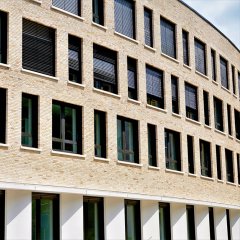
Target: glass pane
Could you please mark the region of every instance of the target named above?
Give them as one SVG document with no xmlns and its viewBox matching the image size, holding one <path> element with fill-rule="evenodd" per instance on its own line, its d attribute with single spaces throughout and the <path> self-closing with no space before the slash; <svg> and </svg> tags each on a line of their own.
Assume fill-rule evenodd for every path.
<svg viewBox="0 0 240 240">
<path fill-rule="evenodd" d="M 102 153 L 101 144 L 101 120 L 100 115 L 99 113 L 95 113 L 95 155 L 100 157 L 102 156 L 101 151 Z"/>
<path fill-rule="evenodd" d="M 36 227 L 37 227 L 36 224 L 36 201 L 34 198 L 32 201 L 32 240 L 37 240 Z"/>
<path fill-rule="evenodd" d="M 133 123 L 128 121 L 125 121 L 125 136 L 126 144 L 126 148 L 125 150 L 129 151 L 129 154 L 126 155 L 126 160 L 131 161 L 129 162 L 134 162 L 134 155 L 133 134 Z"/>
<path fill-rule="evenodd" d="M 136 230 L 135 221 L 135 206 L 133 205 L 129 205 L 125 206 L 127 207 L 127 214 L 126 212 L 127 216 L 127 240 L 135 240 L 136 238 L 136 233 L 135 228 Z"/>
<path fill-rule="evenodd" d="M 61 109 L 60 105 L 54 104 L 52 106 L 52 115 L 53 113 L 52 120 L 52 133 L 53 137 L 57 138 L 61 138 Z"/>
<path fill-rule="evenodd" d="M 117 122 L 117 137 L 118 153 L 118 160 L 123 160 L 123 156 L 122 149 L 123 151 L 122 138 L 122 121 L 118 119 Z"/>
</svg>

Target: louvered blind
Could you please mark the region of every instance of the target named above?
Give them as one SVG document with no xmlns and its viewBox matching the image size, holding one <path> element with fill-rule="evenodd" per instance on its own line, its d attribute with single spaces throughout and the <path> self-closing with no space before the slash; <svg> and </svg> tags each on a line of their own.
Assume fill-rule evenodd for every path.
<svg viewBox="0 0 240 240">
<path fill-rule="evenodd" d="M 177 78 L 172 76 L 171 83 L 172 96 L 172 100 L 174 101 L 178 101 L 178 85 Z"/>
<path fill-rule="evenodd" d="M 161 98 L 163 98 L 163 76 L 162 72 L 159 71 L 150 67 L 147 67 L 146 70 L 146 78 L 147 94 L 149 94 L 156 97 Z"/>
<path fill-rule="evenodd" d="M 128 87 L 134 89 L 136 89 L 136 61 L 132 59 L 128 58 Z"/>
<path fill-rule="evenodd" d="M 144 8 L 144 24 L 145 40 L 145 44 L 151 47 L 153 46 L 152 29 L 152 11 L 148 9 Z"/>
<path fill-rule="evenodd" d="M 221 78 L 221 82 L 222 86 L 228 89 L 228 76 L 227 65 L 227 61 L 225 60 L 226 59 L 220 58 L 220 68 Z"/>
<path fill-rule="evenodd" d="M 188 107 L 192 109 L 197 110 L 197 92 L 196 88 L 188 84 L 186 84 L 185 87 L 185 95 L 186 107 Z"/>
<path fill-rule="evenodd" d="M 80 0 L 53 0 L 52 2 L 53 6 L 57 7 L 61 9 L 76 15 L 80 15 Z"/>
<path fill-rule="evenodd" d="M 74 69 L 72 70 L 79 71 L 80 69 L 80 41 L 77 40 L 79 39 L 70 36 L 69 39 L 69 68 Z"/>
<path fill-rule="evenodd" d="M 201 73 L 205 75 L 206 75 L 206 65 L 205 48 L 205 44 L 196 39 L 195 40 L 195 60 L 196 70 Z"/>
<path fill-rule="evenodd" d="M 22 47 L 23 55 L 23 68 L 26 69 L 53 76 L 55 75 L 55 31 L 51 28 L 30 21 L 23 18 L 23 49 Z"/>
<path fill-rule="evenodd" d="M 134 22 L 135 14 L 135 10 L 134 1 L 130 0 L 115 0 L 115 6 L 114 10 L 115 18 L 115 31 L 116 31 L 131 38 L 135 38 L 135 20 Z"/>
<path fill-rule="evenodd" d="M 162 18 L 161 19 L 161 49 L 164 54 L 168 55 L 173 58 L 176 58 L 176 51 L 175 34 L 175 25 L 172 23 Z"/>
<path fill-rule="evenodd" d="M 185 31 L 182 32 L 183 49 L 183 58 L 184 64 L 189 65 L 189 58 L 188 43 L 188 33 Z"/>
<path fill-rule="evenodd" d="M 215 51 L 211 50 L 211 60 L 212 74 L 212 79 L 215 80 L 216 80 L 216 70 L 215 55 Z"/>
</svg>

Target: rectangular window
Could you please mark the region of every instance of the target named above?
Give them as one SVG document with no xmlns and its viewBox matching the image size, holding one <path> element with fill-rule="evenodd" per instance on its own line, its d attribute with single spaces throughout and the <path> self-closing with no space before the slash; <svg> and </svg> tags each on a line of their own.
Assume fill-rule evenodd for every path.
<svg viewBox="0 0 240 240">
<path fill-rule="evenodd" d="M 98 23 L 96 24 L 104 25 L 104 0 L 92 0 L 92 4 L 93 18 L 93 22 Z"/>
<path fill-rule="evenodd" d="M 183 62 L 184 64 L 189 66 L 189 33 L 187 31 L 183 30 L 182 29 L 182 34 L 183 50 Z"/>
<path fill-rule="evenodd" d="M 145 44 L 151 47 L 153 47 L 153 38 L 152 21 L 152 10 L 148 9 L 149 8 L 144 8 L 144 26 L 145 40 Z"/>
<path fill-rule="evenodd" d="M 80 16 L 81 8 L 80 10 L 81 5 L 81 3 L 80 5 L 81 0 L 52 0 L 52 2 L 53 6 L 54 6 L 63 10 L 72 14 Z"/>
<path fill-rule="evenodd" d="M 152 166 L 157 167 L 157 147 L 156 130 L 156 126 L 151 124 L 149 124 L 147 125 L 148 129 L 148 151 L 149 165 Z"/>
<path fill-rule="evenodd" d="M 38 146 L 38 97 L 33 95 L 23 93 L 22 96 L 22 139 L 21 141 L 23 146 L 32 147 L 37 148 Z"/>
<path fill-rule="evenodd" d="M 205 43 L 204 43 L 197 39 L 194 39 L 195 47 L 195 60 L 196 70 L 201 73 L 205 75 L 207 74 L 206 71 L 206 47 Z"/>
<path fill-rule="evenodd" d="M 176 59 L 176 41 L 175 24 L 167 20 L 168 19 L 161 18 L 160 22 L 161 30 L 161 52 L 171 57 Z"/>
<path fill-rule="evenodd" d="M 0 190 L 0 239 L 4 239 L 5 235 L 5 192 L 4 190 Z"/>
<path fill-rule="evenodd" d="M 155 68 L 151 67 L 147 65 L 146 68 L 146 79 L 147 97 L 147 103 L 153 106 L 160 108 L 164 108 L 164 104 L 163 83 L 163 72 Z"/>
<path fill-rule="evenodd" d="M 233 184 L 234 180 L 234 174 L 233 170 L 234 172 L 233 165 L 233 152 L 231 150 L 225 149 L 225 154 L 226 168 L 227 178 L 227 182 L 232 182 Z"/>
<path fill-rule="evenodd" d="M 200 140 L 200 156 L 201 174 L 202 176 L 211 177 L 212 177 L 211 166 L 211 146 L 209 142 L 202 140 Z"/>
<path fill-rule="evenodd" d="M 159 203 L 159 215 L 160 233 L 160 240 L 166 240 L 171 239 L 171 231 L 170 214 L 170 204 L 166 203 Z"/>
<path fill-rule="evenodd" d="M 59 195 L 55 194 L 45 193 L 32 193 L 32 240 L 46 239 L 51 240 L 56 240 L 60 239 L 59 236 L 59 230 L 60 232 L 59 225 L 60 220 L 59 215 Z"/>
<path fill-rule="evenodd" d="M 227 105 L 227 109 L 228 123 L 228 131 L 229 135 L 232 135 L 232 130 L 231 115 L 231 107 L 228 103 Z"/>
<path fill-rule="evenodd" d="M 232 80 L 233 94 L 236 94 L 236 86 L 235 73 L 235 68 L 232 64 Z"/>
<path fill-rule="evenodd" d="M 223 122 L 223 105 L 221 100 L 215 97 L 214 98 L 214 111 L 215 123 L 215 127 L 217 130 L 224 131 Z"/>
<path fill-rule="evenodd" d="M 240 186 L 240 154 L 237 154 L 237 165 L 238 179 L 238 183 Z"/>
<path fill-rule="evenodd" d="M 29 70 L 48 75 L 55 76 L 55 30 L 49 27 L 44 26 L 40 24 L 24 19 L 23 20 L 23 44 L 22 48 L 23 68 Z"/>
<path fill-rule="evenodd" d="M 120 33 L 128 37 L 135 39 L 135 1 L 131 0 L 115 0 L 114 11 L 115 18 L 114 16 L 115 22 L 115 31 Z"/>
<path fill-rule="evenodd" d="M 212 48 L 211 50 L 211 60 L 212 74 L 212 78 L 215 82 L 216 80 L 216 53 Z"/>
<path fill-rule="evenodd" d="M 171 78 L 171 84 L 172 100 L 172 112 L 178 114 L 179 114 L 179 96 L 177 95 L 179 95 L 178 91 L 179 93 L 178 86 L 178 78 L 172 75 Z"/>
<path fill-rule="evenodd" d="M 221 147 L 218 145 L 216 145 L 216 157 L 217 173 L 217 178 L 220 180 L 222 180 L 222 172 L 221 168 L 222 170 L 221 157 Z"/>
<path fill-rule="evenodd" d="M 234 112 L 235 118 L 235 124 L 236 138 L 240 140 L 240 111 L 237 111 L 235 108 Z"/>
<path fill-rule="evenodd" d="M 0 117 L 0 143 L 5 144 L 6 142 L 6 108 L 7 110 L 6 101 L 6 89 L 0 88 L 0 114 L 1 112 Z"/>
<path fill-rule="evenodd" d="M 69 71 L 69 80 L 74 82 L 77 83 L 81 83 L 81 39 L 78 38 L 74 36 L 69 35 L 68 40 L 68 53 Z"/>
<path fill-rule="evenodd" d="M 128 97 L 132 99 L 137 100 L 138 96 L 137 91 L 137 60 L 129 57 L 127 58 L 128 70 Z"/>
<path fill-rule="evenodd" d="M 0 11 L 0 63 L 6 64 L 7 62 L 7 23 L 7 13 Z"/>
<path fill-rule="evenodd" d="M 127 240 L 137 240 L 141 239 L 141 231 L 140 208 L 140 201 L 132 200 L 125 200 L 125 235 Z"/>
<path fill-rule="evenodd" d="M 185 83 L 185 95 L 186 113 L 186 117 L 192 119 L 196 121 L 198 121 L 198 102 L 197 87 L 194 86 L 188 83 Z"/>
<path fill-rule="evenodd" d="M 93 54 L 94 74 L 94 87 L 98 88 L 99 89 L 117 94 L 117 56 L 116 52 L 101 46 L 94 44 L 93 47 Z"/>
<path fill-rule="evenodd" d="M 240 72 L 238 72 L 238 86 L 239 96 L 240 98 Z"/>
<path fill-rule="evenodd" d="M 204 120 L 205 124 L 209 126 L 210 124 L 209 109 L 209 93 L 205 91 L 203 91 L 203 95 L 204 107 Z"/>
<path fill-rule="evenodd" d="M 106 158 L 106 113 L 104 112 L 95 110 L 94 113 L 94 132 L 95 156 L 97 157 Z"/>
<path fill-rule="evenodd" d="M 117 135 L 118 155 L 118 160 L 130 162 L 135 163 L 139 163 L 138 140 L 138 122 L 135 120 L 129 119 L 122 117 L 118 116 L 117 119 Z"/>
<path fill-rule="evenodd" d="M 186 206 L 187 220 L 187 224 L 188 236 L 188 240 L 194 240 L 196 239 L 195 234 L 195 221 L 194 206 L 192 205 L 188 205 Z"/>
<path fill-rule="evenodd" d="M 215 234 L 214 219 L 214 211 L 212 207 L 209 207 L 209 224 L 210 236 L 210 240 L 215 240 Z"/>
<path fill-rule="evenodd" d="M 187 139 L 188 155 L 188 169 L 189 173 L 194 174 L 195 171 L 194 166 L 194 140 L 193 136 L 187 135 Z"/>
<path fill-rule="evenodd" d="M 231 233 L 230 218 L 230 214 L 229 209 L 226 209 L 226 214 L 227 222 L 227 226 L 228 240 L 232 240 Z"/>
<path fill-rule="evenodd" d="M 165 129 L 165 152 L 166 168 L 174 170 L 181 171 L 181 163 L 180 144 L 180 133 L 167 129 Z"/>
<path fill-rule="evenodd" d="M 85 240 L 94 239 L 104 239 L 104 202 L 103 198 L 84 196 L 83 199 L 83 203 L 84 223 L 84 238 Z"/>
<path fill-rule="evenodd" d="M 57 101 L 53 101 L 52 108 L 52 146 L 53 150 L 55 150 L 73 153 L 82 154 L 82 124 L 81 122 L 82 118 L 81 107 Z"/>
<path fill-rule="evenodd" d="M 221 78 L 221 82 L 222 86 L 226 88 L 227 89 L 229 89 L 228 73 L 228 63 L 224 58 L 220 57 L 220 68 Z"/>
</svg>

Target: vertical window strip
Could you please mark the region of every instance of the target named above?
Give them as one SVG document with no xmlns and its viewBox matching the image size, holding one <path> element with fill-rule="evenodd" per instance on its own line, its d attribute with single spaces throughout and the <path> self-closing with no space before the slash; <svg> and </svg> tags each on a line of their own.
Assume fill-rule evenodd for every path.
<svg viewBox="0 0 240 240">
<path fill-rule="evenodd" d="M 4 190 L 0 190 L 0 239 L 4 239 L 5 235 L 5 192 Z"/>
<path fill-rule="evenodd" d="M 63 10 L 71 13 L 72 14 L 80 16 L 81 8 L 80 10 L 81 6 L 81 3 L 80 5 L 81 0 L 52 0 L 52 2 L 53 6 L 54 6 Z"/>
<path fill-rule="evenodd" d="M 216 53 L 212 48 L 211 50 L 211 60 L 212 74 L 212 78 L 215 82 L 216 80 Z"/>
<path fill-rule="evenodd" d="M 197 88 L 194 86 L 187 83 L 185 83 L 185 95 L 186 113 L 186 117 L 187 117 L 194 120 L 198 121 L 198 107 L 197 92 Z"/>
<path fill-rule="evenodd" d="M 129 57 L 127 58 L 128 70 L 128 96 L 129 98 L 137 100 L 137 60 L 133 59 Z"/>
<path fill-rule="evenodd" d="M 238 153 L 237 156 L 237 167 L 238 179 L 238 183 L 240 186 L 240 153 Z"/>
<path fill-rule="evenodd" d="M 156 126 L 151 124 L 149 124 L 147 125 L 148 129 L 148 149 L 149 165 L 152 166 L 157 167 L 157 147 L 156 130 Z"/>
<path fill-rule="evenodd" d="M 233 94 L 236 94 L 236 87 L 235 74 L 235 68 L 232 64 L 232 69 L 231 67 L 232 71 L 232 80 Z"/>
<path fill-rule="evenodd" d="M 104 0 L 92 0 L 93 12 L 93 22 L 98 23 L 96 24 L 104 25 Z"/>
<path fill-rule="evenodd" d="M 237 111 L 235 108 L 234 112 L 235 118 L 235 124 L 236 138 L 240 140 L 240 111 Z"/>
<path fill-rule="evenodd" d="M 205 75 L 206 75 L 206 45 L 202 42 L 199 40 L 195 39 L 195 60 L 196 70 L 201 73 Z"/>
<path fill-rule="evenodd" d="M 187 135 L 187 139 L 188 155 L 188 169 L 189 173 L 193 174 L 195 173 L 194 158 L 194 140 L 193 136 Z"/>
<path fill-rule="evenodd" d="M 174 76 L 171 76 L 171 84 L 172 100 L 172 112 L 178 114 L 179 114 L 179 100 L 178 93 L 179 95 L 178 91 L 179 93 L 178 86 L 178 78 Z"/>
<path fill-rule="evenodd" d="M 238 85 L 239 97 L 240 99 L 240 72 L 238 72 Z"/>
<path fill-rule="evenodd" d="M 226 166 L 227 182 L 229 182 L 233 183 L 234 181 L 233 165 L 233 152 L 231 150 L 227 149 L 225 149 L 225 156 Z"/>
<path fill-rule="evenodd" d="M 228 103 L 227 105 L 227 110 L 228 124 L 228 134 L 231 135 L 232 135 L 232 123 L 231 120 L 232 122 L 231 113 L 231 107 Z"/>
<path fill-rule="evenodd" d="M 205 124 L 209 126 L 210 122 L 209 111 L 209 93 L 205 91 L 203 91 L 204 108 L 204 112 Z"/>
<path fill-rule="evenodd" d="M 209 207 L 209 224 L 210 236 L 210 240 L 215 240 L 215 229 L 214 225 L 215 227 L 214 220 L 214 209 L 211 207 Z"/>
<path fill-rule="evenodd" d="M 7 13 L 0 11 L 0 63 L 7 64 L 7 19 L 8 17 Z"/>
<path fill-rule="evenodd" d="M 221 78 L 221 82 L 222 86 L 226 88 L 227 89 L 229 89 L 228 74 L 228 63 L 224 58 L 220 57 L 220 68 Z"/>
<path fill-rule="evenodd" d="M 5 144 L 6 144 L 6 114 L 7 116 L 6 112 L 7 106 L 6 108 L 7 101 L 6 96 L 7 98 L 7 93 L 6 89 L 0 88 L 0 119 L 0 143 Z"/>
<path fill-rule="evenodd" d="M 189 33 L 184 30 L 182 32 L 183 51 L 183 60 L 184 64 L 189 66 Z"/>
<path fill-rule="evenodd" d="M 201 175 L 204 176 L 208 177 L 212 177 L 211 160 L 211 146 L 210 142 L 205 141 L 200 139 L 200 157 L 201 171 Z"/>
<path fill-rule="evenodd" d="M 152 11 L 150 9 L 144 8 L 144 24 L 145 40 L 145 44 L 151 47 L 153 47 L 153 39 L 152 22 Z"/>
<path fill-rule="evenodd" d="M 194 206 L 192 205 L 188 205 L 186 206 L 187 220 L 187 224 L 188 236 L 188 240 L 194 240 L 196 239 L 195 232 L 195 219 Z"/>
<path fill-rule="evenodd" d="M 163 240 L 171 239 L 171 225 L 170 204 L 168 203 L 161 203 L 163 202 L 159 203 L 159 215 L 160 233 L 160 239 Z"/>
<path fill-rule="evenodd" d="M 221 100 L 215 97 L 214 98 L 214 111 L 215 123 L 215 127 L 217 130 L 224 131 L 223 124 L 223 104 Z"/>
<path fill-rule="evenodd" d="M 226 209 L 226 213 L 227 223 L 227 228 L 228 240 L 232 240 L 231 231 L 230 217 L 230 213 L 229 209 Z"/>
<path fill-rule="evenodd" d="M 217 173 L 217 178 L 220 180 L 222 180 L 222 171 L 221 156 L 221 147 L 218 145 L 216 145 L 216 157 Z"/>
</svg>

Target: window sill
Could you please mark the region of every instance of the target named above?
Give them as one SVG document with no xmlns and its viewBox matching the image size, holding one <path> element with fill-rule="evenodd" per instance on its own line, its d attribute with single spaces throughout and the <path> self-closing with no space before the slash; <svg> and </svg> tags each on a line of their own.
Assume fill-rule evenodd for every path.
<svg viewBox="0 0 240 240">
<path fill-rule="evenodd" d="M 33 0 L 31 1 L 39 4 L 43 3 L 42 2 L 41 0 Z"/>
<path fill-rule="evenodd" d="M 179 61 L 178 60 L 167 55 L 162 52 L 161 51 L 161 55 L 166 58 L 178 64 L 179 64 Z"/>
<path fill-rule="evenodd" d="M 144 48 L 153 52 L 156 52 L 156 48 L 154 48 L 145 44 L 144 43 Z"/>
<path fill-rule="evenodd" d="M 2 68 L 9 69 L 11 66 L 12 65 L 1 63 L 0 64 L 1 69 Z"/>
<path fill-rule="evenodd" d="M 197 175 L 196 174 L 188 173 L 188 176 L 191 177 L 195 177 L 196 179 Z"/>
<path fill-rule="evenodd" d="M 238 98 L 237 95 L 233 93 L 233 97 L 235 97 L 237 99 Z"/>
<path fill-rule="evenodd" d="M 214 178 L 205 176 L 202 176 L 201 174 L 200 178 L 206 180 L 210 181 L 214 181 Z"/>
<path fill-rule="evenodd" d="M 128 97 L 127 101 L 134 104 L 140 105 L 142 103 L 140 101 L 129 98 Z"/>
<path fill-rule="evenodd" d="M 220 84 L 216 81 L 212 80 L 212 83 L 216 85 L 217 86 Z"/>
<path fill-rule="evenodd" d="M 98 157 L 94 156 L 93 160 L 94 158 L 94 161 L 105 162 L 110 162 L 110 159 L 106 158 Z"/>
<path fill-rule="evenodd" d="M 86 85 L 84 84 L 76 83 L 69 80 L 68 79 L 67 84 L 73 86 L 80 88 L 83 88 L 81 89 L 85 88 Z"/>
<path fill-rule="evenodd" d="M 0 143 L 0 148 L 8 149 L 9 147 L 9 145 L 8 144 Z"/>
<path fill-rule="evenodd" d="M 229 138 L 233 140 L 235 138 L 231 135 L 228 135 L 228 139 Z"/>
<path fill-rule="evenodd" d="M 175 170 L 167 169 L 166 167 L 165 172 L 179 174 L 180 175 L 184 175 L 184 172 Z"/>
<path fill-rule="evenodd" d="M 226 184 L 228 185 L 237 186 L 237 184 L 236 183 L 228 182 L 227 180 Z"/>
<path fill-rule="evenodd" d="M 20 150 L 34 152 L 39 153 L 43 150 L 42 149 L 31 147 L 22 146 L 21 144 L 20 149 Z"/>
<path fill-rule="evenodd" d="M 93 91 L 104 95 L 113 97 L 119 99 L 121 98 L 121 95 L 116 94 L 108 92 L 109 91 L 106 91 L 93 87 Z"/>
<path fill-rule="evenodd" d="M 212 127 L 208 125 L 204 124 L 204 127 L 210 130 L 212 129 Z"/>
<path fill-rule="evenodd" d="M 217 129 L 214 129 L 214 131 L 224 136 L 226 136 L 226 133 Z"/>
<path fill-rule="evenodd" d="M 200 76 L 208 80 L 209 80 L 209 77 L 200 72 L 196 70 L 195 73 Z"/>
<path fill-rule="evenodd" d="M 181 119 L 182 117 L 182 115 L 175 113 L 172 112 L 172 116 L 176 117 Z"/>
<path fill-rule="evenodd" d="M 236 138 L 236 142 L 240 143 L 240 139 Z"/>
<path fill-rule="evenodd" d="M 123 38 L 132 42 L 136 44 L 139 44 L 139 41 L 136 40 L 124 35 L 120 33 L 115 31 L 114 34 Z"/>
<path fill-rule="evenodd" d="M 167 110 L 153 106 L 149 104 L 146 104 L 146 107 L 152 109 L 153 109 L 166 114 L 167 112 Z"/>
<path fill-rule="evenodd" d="M 60 156 L 71 157 L 75 158 L 84 159 L 86 158 L 86 155 L 83 155 L 71 153 L 64 152 L 53 150 L 51 152 L 52 155 Z"/>
<path fill-rule="evenodd" d="M 152 166 L 148 166 L 148 169 L 152 170 L 156 170 L 156 171 L 160 170 L 160 167 Z"/>
<path fill-rule="evenodd" d="M 92 25 L 102 30 L 107 31 L 108 28 L 104 26 L 99 24 L 92 21 Z"/>
<path fill-rule="evenodd" d="M 52 9 L 60 12 L 70 16 L 78 19 L 82 21 L 86 21 L 85 20 L 84 18 L 77 15 L 71 13 L 59 8 L 52 5 L 51 8 Z"/>
<path fill-rule="evenodd" d="M 225 182 L 223 180 L 217 179 L 217 183 L 218 182 L 223 184 Z"/>
<path fill-rule="evenodd" d="M 222 89 L 227 92 L 231 94 L 230 90 L 226 88 L 223 86 L 221 86 Z"/>
<path fill-rule="evenodd" d="M 135 167 L 142 168 L 143 164 L 133 163 L 119 160 L 117 160 L 117 163 L 121 165 L 125 165 Z"/>
<path fill-rule="evenodd" d="M 50 76 L 45 74 L 43 74 L 29 70 L 25 69 L 20 70 L 24 73 L 25 73 L 37 76 L 46 78 L 57 82 L 58 80 L 59 82 L 59 78 Z"/>
<path fill-rule="evenodd" d="M 202 126 L 201 122 L 191 119 L 187 117 L 185 117 L 185 120 L 189 122 L 193 123 L 200 126 L 201 124 Z"/>
<path fill-rule="evenodd" d="M 191 70 L 193 69 L 189 66 L 185 64 L 183 64 L 183 67 L 188 68 L 186 69 Z"/>
</svg>

